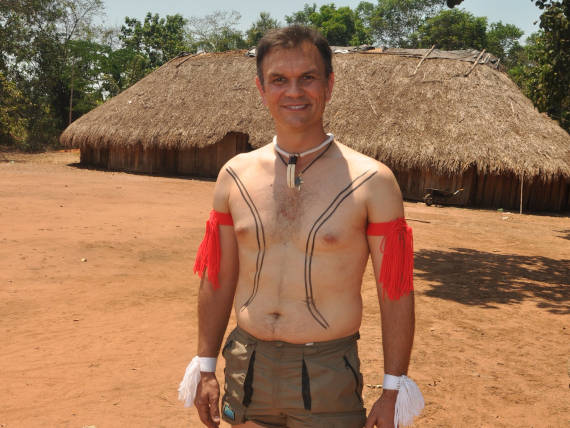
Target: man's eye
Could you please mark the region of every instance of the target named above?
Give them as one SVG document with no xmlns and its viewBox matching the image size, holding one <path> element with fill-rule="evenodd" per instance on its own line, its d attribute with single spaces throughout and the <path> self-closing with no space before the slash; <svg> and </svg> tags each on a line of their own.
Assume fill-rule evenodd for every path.
<svg viewBox="0 0 570 428">
<path fill-rule="evenodd" d="M 276 83 L 282 83 L 286 80 L 282 77 L 277 77 L 273 79 L 273 82 Z"/>
<path fill-rule="evenodd" d="M 310 75 L 307 75 L 303 76 L 304 80 L 314 80 L 314 76 Z"/>
</svg>

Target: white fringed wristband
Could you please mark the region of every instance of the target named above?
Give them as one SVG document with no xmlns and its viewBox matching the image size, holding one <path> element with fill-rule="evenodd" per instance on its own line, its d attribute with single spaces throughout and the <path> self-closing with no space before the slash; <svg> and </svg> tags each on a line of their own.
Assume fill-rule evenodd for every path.
<svg viewBox="0 0 570 428">
<path fill-rule="evenodd" d="M 195 400 L 197 387 L 201 377 L 201 372 L 215 372 L 217 359 L 215 358 L 200 357 L 195 356 L 187 367 L 182 381 L 181 382 L 178 389 L 178 399 L 184 402 L 184 407 L 189 407 L 193 405 Z"/>
<path fill-rule="evenodd" d="M 418 416 L 425 405 L 423 397 L 418 387 L 413 380 L 404 375 L 400 376 L 396 376 L 385 374 L 382 385 L 383 389 L 392 390 L 399 390 L 396 402 L 394 420 L 394 426 L 398 427 L 402 426 L 406 427 L 412 424 L 414 417 Z"/>
</svg>

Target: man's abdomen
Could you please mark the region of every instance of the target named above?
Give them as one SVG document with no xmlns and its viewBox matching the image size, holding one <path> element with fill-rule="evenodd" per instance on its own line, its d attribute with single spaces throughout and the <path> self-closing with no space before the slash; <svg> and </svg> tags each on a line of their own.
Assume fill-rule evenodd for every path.
<svg viewBox="0 0 570 428">
<path fill-rule="evenodd" d="M 360 326 L 362 315 L 362 302 L 358 286 L 358 292 L 346 293 L 342 296 L 330 296 L 326 298 L 316 298 L 312 303 L 307 301 L 304 293 L 276 297 L 272 290 L 259 289 L 255 299 L 246 306 L 240 303 L 245 299 L 237 293 L 235 306 L 237 322 L 240 327 L 254 336 L 262 340 L 278 340 L 291 343 L 306 343 L 332 340 L 350 335 L 357 332 Z"/>
<path fill-rule="evenodd" d="M 262 340 L 279 340 L 291 343 L 301 343 L 332 340 L 355 333 L 360 327 L 362 311 L 361 287 L 363 274 L 368 258 L 367 240 L 355 239 L 350 243 L 338 243 L 332 248 L 325 248 L 315 245 L 315 251 L 308 256 L 304 246 L 287 243 L 269 245 L 261 258 L 259 253 L 244 247 L 240 248 L 240 273 L 236 290 L 235 303 L 236 316 L 240 327 Z"/>
</svg>

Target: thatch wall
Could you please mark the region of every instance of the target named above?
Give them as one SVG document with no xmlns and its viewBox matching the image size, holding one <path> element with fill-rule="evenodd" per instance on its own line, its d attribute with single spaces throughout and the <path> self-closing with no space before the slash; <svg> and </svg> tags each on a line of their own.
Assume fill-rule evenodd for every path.
<svg viewBox="0 0 570 428">
<path fill-rule="evenodd" d="M 427 59 L 414 74 L 419 59 L 392 55 L 355 53 L 334 55 L 336 82 L 333 97 L 325 115 L 325 127 L 343 143 L 390 165 L 399 177 L 410 171 L 422 171 L 408 176 L 409 186 L 400 181 L 406 197 L 413 198 L 424 191 L 420 187 L 438 187 L 451 190 L 468 185 L 478 190 L 463 203 L 506 208 L 513 205 L 511 188 L 520 176 L 528 183 L 543 182 L 551 191 L 538 184 L 524 187 L 528 210 L 541 210 L 548 206 L 563 206 L 567 209 L 567 184 L 570 177 L 570 136 L 546 115 L 540 114 L 505 74 L 485 65 L 479 65 L 467 76 L 472 63 L 446 59 Z M 136 157 L 136 152 L 155 151 L 155 157 L 164 150 L 186 151 L 193 147 L 209 147 L 233 132 L 247 135 L 252 146 L 259 147 L 270 142 L 274 131 L 270 116 L 262 104 L 254 84 L 255 58 L 248 58 L 241 52 L 208 54 L 174 59 L 127 90 L 74 122 L 61 136 L 61 143 L 87 151 L 103 147 L 122 147 L 122 158 Z M 526 196 L 526 190 L 551 195 L 551 201 L 539 204 L 534 194 Z M 200 157 L 200 162 L 211 163 L 209 155 Z"/>
</svg>

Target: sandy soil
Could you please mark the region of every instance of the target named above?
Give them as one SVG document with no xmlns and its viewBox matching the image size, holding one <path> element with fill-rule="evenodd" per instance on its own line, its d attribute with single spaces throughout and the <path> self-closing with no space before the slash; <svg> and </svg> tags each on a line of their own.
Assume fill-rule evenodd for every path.
<svg viewBox="0 0 570 428">
<path fill-rule="evenodd" d="M 37 155 L 2 155 L 0 165 L 0 427 L 199 427 L 196 413 L 177 402 L 177 387 L 187 363 L 195 355 L 197 277 L 192 275 L 193 260 L 209 209 L 213 182 L 79 169 L 77 151 Z M 426 408 L 416 427 L 561 427 L 570 425 L 570 221 L 569 217 L 522 215 L 485 210 L 433 207 L 418 203 L 406 203 L 406 214 L 415 231 L 416 256 L 417 330 L 410 372 L 425 394 Z M 378 307 L 372 275 L 368 268 L 363 286 L 365 309 L 360 345 L 365 381 L 365 400 L 368 408 L 380 392 L 382 357 Z"/>
</svg>

